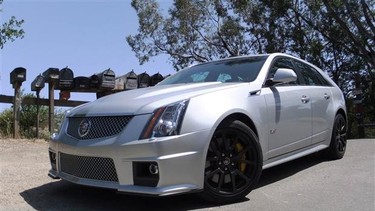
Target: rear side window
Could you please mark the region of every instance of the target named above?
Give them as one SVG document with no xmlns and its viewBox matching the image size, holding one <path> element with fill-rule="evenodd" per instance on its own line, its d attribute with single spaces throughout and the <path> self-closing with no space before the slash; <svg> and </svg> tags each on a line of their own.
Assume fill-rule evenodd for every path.
<svg viewBox="0 0 375 211">
<path fill-rule="evenodd" d="M 315 68 L 309 65 L 299 61 L 295 60 L 295 66 L 298 68 L 301 73 L 303 80 L 304 78 L 305 85 L 316 86 L 331 86 L 331 85 Z"/>
</svg>

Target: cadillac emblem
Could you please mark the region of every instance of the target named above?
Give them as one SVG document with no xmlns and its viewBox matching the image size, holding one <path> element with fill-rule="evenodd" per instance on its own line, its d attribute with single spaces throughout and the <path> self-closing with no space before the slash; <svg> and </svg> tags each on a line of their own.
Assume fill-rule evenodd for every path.
<svg viewBox="0 0 375 211">
<path fill-rule="evenodd" d="M 80 137 L 84 137 L 90 132 L 91 126 L 92 125 L 91 121 L 87 119 L 83 119 L 80 123 L 79 125 L 78 132 L 78 133 Z"/>
</svg>

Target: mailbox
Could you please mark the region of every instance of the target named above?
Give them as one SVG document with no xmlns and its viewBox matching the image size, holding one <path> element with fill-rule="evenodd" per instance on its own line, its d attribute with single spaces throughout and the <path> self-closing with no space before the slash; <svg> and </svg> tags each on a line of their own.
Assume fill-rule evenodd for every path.
<svg viewBox="0 0 375 211">
<path fill-rule="evenodd" d="M 133 70 L 128 73 L 120 77 L 116 78 L 116 84 L 115 89 L 118 90 L 130 90 L 138 88 L 138 83 L 137 74 L 135 74 Z"/>
<path fill-rule="evenodd" d="M 99 78 L 99 89 L 103 90 L 114 89 L 115 87 L 115 74 L 112 70 L 108 69 L 100 73 L 96 74 Z"/>
<path fill-rule="evenodd" d="M 159 73 L 157 73 L 151 76 L 151 81 L 150 86 L 154 86 L 155 85 L 164 79 L 162 75 Z"/>
<path fill-rule="evenodd" d="M 59 78 L 59 69 L 57 68 L 49 68 L 45 71 L 44 71 L 42 75 L 43 75 L 47 83 L 48 82 L 57 82 Z"/>
<path fill-rule="evenodd" d="M 77 76 L 79 77 L 75 77 L 73 80 L 74 85 L 74 89 L 79 90 L 86 90 L 90 88 L 90 78 L 81 76 Z"/>
<path fill-rule="evenodd" d="M 40 75 L 37 76 L 31 84 L 31 90 L 34 91 L 39 91 L 44 88 L 45 84 L 45 80 L 44 76 L 40 74 Z"/>
<path fill-rule="evenodd" d="M 115 90 L 124 90 L 125 76 L 126 75 L 118 77 L 115 79 Z"/>
<path fill-rule="evenodd" d="M 59 73 L 59 81 L 58 86 L 60 90 L 68 90 L 74 88 L 74 84 L 73 80 L 74 78 L 74 74 L 72 70 L 66 67 L 66 68 L 61 69 Z"/>
<path fill-rule="evenodd" d="M 90 78 L 90 88 L 93 88 L 98 89 L 99 87 L 99 82 L 100 84 L 99 78 L 100 77 L 96 75 L 92 75 Z"/>
<path fill-rule="evenodd" d="M 151 83 L 151 79 L 149 75 L 145 72 L 138 75 L 138 87 L 140 88 L 144 88 L 150 86 Z"/>
<path fill-rule="evenodd" d="M 135 74 L 133 70 L 126 74 L 126 76 L 124 85 L 124 89 L 126 90 L 137 89 L 138 87 L 137 74 Z"/>
<path fill-rule="evenodd" d="M 26 69 L 22 67 L 17 67 L 19 68 L 15 68 L 12 72 L 11 70 L 10 77 L 10 84 L 22 83 L 23 82 L 26 80 Z"/>
</svg>

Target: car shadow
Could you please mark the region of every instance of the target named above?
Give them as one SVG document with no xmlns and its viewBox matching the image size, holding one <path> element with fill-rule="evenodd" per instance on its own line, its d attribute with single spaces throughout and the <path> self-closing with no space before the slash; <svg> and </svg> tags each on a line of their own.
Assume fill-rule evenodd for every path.
<svg viewBox="0 0 375 211">
<path fill-rule="evenodd" d="M 324 157 L 320 152 L 318 152 L 289 162 L 269 168 L 270 169 L 263 170 L 261 177 L 259 181 L 256 189 L 265 186 L 269 185 L 275 182 L 277 182 L 289 177 L 306 169 L 310 168 L 323 162 L 324 162 L 328 161 Z"/>
<path fill-rule="evenodd" d="M 144 210 L 148 209 L 157 210 L 189 210 L 218 207 L 219 205 L 207 202 L 203 200 L 195 194 L 191 194 L 162 197 L 149 197 L 129 195 L 119 194 L 116 191 L 105 189 L 82 186 L 60 180 L 53 182 L 21 192 L 20 194 L 27 203 L 35 209 L 43 211 L 46 210 L 105 210 L 109 209 L 114 210 Z M 256 189 L 266 186 L 291 176 L 299 172 L 325 161 L 314 154 L 309 156 L 292 161 L 263 171 L 263 173 Z M 249 201 L 249 197 L 235 203 L 243 203 Z"/>
</svg>

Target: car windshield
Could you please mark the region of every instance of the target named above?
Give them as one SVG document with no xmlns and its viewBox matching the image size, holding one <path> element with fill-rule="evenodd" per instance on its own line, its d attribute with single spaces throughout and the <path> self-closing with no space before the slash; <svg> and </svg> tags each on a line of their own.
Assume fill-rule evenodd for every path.
<svg viewBox="0 0 375 211">
<path fill-rule="evenodd" d="M 229 59 L 206 63 L 201 64 L 193 66 L 189 68 L 184 69 L 178 72 L 159 83 L 160 85 L 187 83 L 212 82 L 249 82 L 254 81 L 268 56 L 256 56 L 254 57 L 245 57 Z"/>
</svg>

